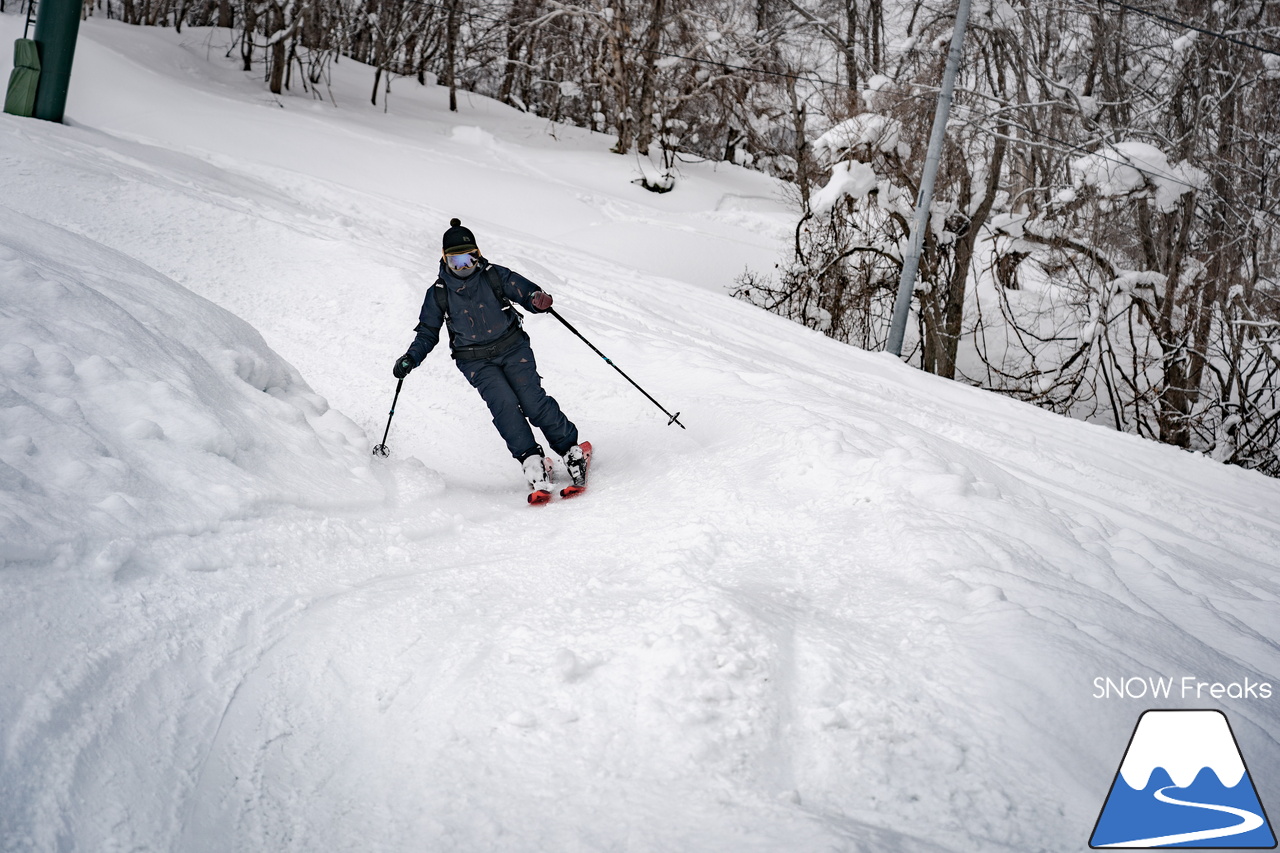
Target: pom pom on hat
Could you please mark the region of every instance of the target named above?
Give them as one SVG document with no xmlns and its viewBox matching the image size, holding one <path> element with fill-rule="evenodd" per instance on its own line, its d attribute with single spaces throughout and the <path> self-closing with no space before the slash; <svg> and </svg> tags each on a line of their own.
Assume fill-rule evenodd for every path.
<svg viewBox="0 0 1280 853">
<path fill-rule="evenodd" d="M 443 253 L 450 254 L 471 251 L 478 251 L 474 235 L 470 230 L 462 226 L 459 218 L 451 218 L 450 223 L 450 228 L 444 232 L 442 243 Z"/>
</svg>

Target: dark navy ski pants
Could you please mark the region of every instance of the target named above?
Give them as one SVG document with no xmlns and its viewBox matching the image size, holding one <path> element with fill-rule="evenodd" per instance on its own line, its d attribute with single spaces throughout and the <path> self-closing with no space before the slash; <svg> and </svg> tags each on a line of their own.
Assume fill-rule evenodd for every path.
<svg viewBox="0 0 1280 853">
<path fill-rule="evenodd" d="M 554 453 L 562 455 L 579 442 L 576 426 L 564 415 L 556 401 L 542 387 L 533 352 L 526 340 L 508 352 L 491 358 L 458 361 L 457 366 L 472 386 L 476 388 L 490 409 L 494 423 L 513 457 L 520 460 L 536 452 L 538 446 L 529 424 L 539 427 Z"/>
</svg>

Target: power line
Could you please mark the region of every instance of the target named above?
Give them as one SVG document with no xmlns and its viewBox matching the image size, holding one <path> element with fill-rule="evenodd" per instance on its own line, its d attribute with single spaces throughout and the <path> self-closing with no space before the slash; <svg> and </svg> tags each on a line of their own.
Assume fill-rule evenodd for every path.
<svg viewBox="0 0 1280 853">
<path fill-rule="evenodd" d="M 856 89 L 852 85 L 810 74 L 797 74 L 754 67 L 637 46 L 627 46 L 622 49 L 629 53 L 643 53 L 769 77 L 775 77 L 851 90 Z M 1122 159 L 1066 141 L 1016 121 L 1007 121 L 1014 127 L 1054 144 L 1092 156 L 1100 160 L 1135 169 L 1139 171 L 1194 190 L 1204 189 L 1180 177 L 1147 167 L 1141 169 L 1129 159 Z M 1280 52 L 1237 39 L 1229 35 L 1197 26 L 1117 0 L 1100 0 L 1106 3 L 1156 19 L 1168 24 L 1202 33 L 1271 55 L 1280 56 Z M 406 4 L 448 11 L 449 6 L 429 0 L 403 0 Z M 469 11 L 467 17 L 503 24 L 518 23 L 507 19 Z M 1000 136 L 999 132 L 973 123 L 974 130 L 993 136 Z M 916 94 L 905 96 L 912 99 L 925 100 L 927 96 Z M 527 24 L 532 20 L 517 22 Z"/>
<path fill-rule="evenodd" d="M 1006 117 L 1001 120 L 1006 124 L 1064 148 L 1071 149 L 1096 158 L 1103 161 L 1131 167 L 1142 173 L 1152 175 L 1194 190 L 1199 190 L 1204 188 L 1184 179 L 1149 167 L 1139 167 L 1130 158 L 1120 159 L 1106 155 L 1102 151 L 1109 149 L 1114 150 L 1114 146 L 1106 145 L 1100 150 L 1091 149 L 1079 144 L 1060 139 L 1048 133 Z M 1002 137 L 1014 142 L 1027 142 L 997 131 L 975 122 L 967 125 L 978 132 L 997 137 Z M 1010 104 L 1005 107 L 1016 109 L 1026 105 Z M 1053 149 L 1049 144 L 1042 147 Z M 908 96 L 918 98 L 923 96 Z M 982 96 L 995 100 L 989 96 Z M 1098 144 L 1103 144 L 1101 139 Z"/>
<path fill-rule="evenodd" d="M 675 53 L 638 46 L 622 48 L 628 52 L 638 52 L 720 67 L 725 69 L 819 84 L 840 88 L 853 88 L 850 84 L 826 79 L 812 74 L 796 74 L 724 62 L 707 58 Z M 1146 16 L 1170 25 L 1204 34 L 1270 55 L 1280 57 L 1280 50 L 1274 50 L 1215 31 L 1117 0 L 1100 0 L 1111 5 Z M 511 20 L 469 11 L 466 15 L 471 18 L 490 21 L 496 24 L 513 24 Z M 427 0 L 404 0 L 407 4 L 448 11 L 448 6 Z M 532 20 L 517 22 L 526 25 Z"/>
<path fill-rule="evenodd" d="M 1160 13 L 1135 6 L 1116 0 L 1102 0 L 1102 2 L 1175 26 L 1197 32 L 1270 55 L 1280 57 L 1280 51 L 1271 49 L 1249 42 L 1244 41 L 1224 33 L 1212 30 L 1169 17 Z"/>
<path fill-rule="evenodd" d="M 639 52 L 669 58 L 685 60 L 696 63 L 718 67 L 730 70 L 784 78 L 798 81 L 820 84 L 840 88 L 851 88 L 848 84 L 826 79 L 812 74 L 795 74 L 786 72 L 769 70 L 683 54 L 679 54 L 640 46 L 629 46 L 622 49 L 632 53 Z M 403 0 L 408 4 L 424 7 L 447 10 L 447 6 L 427 0 Z M 512 24 L 509 20 L 488 15 L 471 12 L 468 17 L 500 23 Z M 523 21 L 519 24 L 529 23 L 532 21 Z"/>
<path fill-rule="evenodd" d="M 1174 18 L 1158 12 L 1133 5 L 1122 0 L 1101 0 L 1101 2 L 1145 16 L 1179 28 L 1187 29 L 1267 54 L 1280 57 L 1280 50 L 1269 48 L 1237 38 L 1228 34 Z M 811 80 L 829 85 L 842 86 L 848 85 L 817 78 L 813 78 L 756 68 L 721 63 L 681 54 L 674 54 L 640 48 L 634 48 L 641 51 L 658 53 L 665 56 L 718 65 L 728 68 L 775 76 L 787 77 L 800 80 Z M 472 12 L 468 16 L 498 23 L 510 23 L 504 19 Z M 427 0 L 407 0 L 417 5 L 445 9 L 449 7 Z"/>
</svg>

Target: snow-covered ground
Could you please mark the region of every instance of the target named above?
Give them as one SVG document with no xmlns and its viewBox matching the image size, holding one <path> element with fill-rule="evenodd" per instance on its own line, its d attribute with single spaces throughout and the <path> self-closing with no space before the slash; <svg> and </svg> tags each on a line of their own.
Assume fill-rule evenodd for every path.
<svg viewBox="0 0 1280 853">
<path fill-rule="evenodd" d="M 743 266 L 770 267 L 792 228 L 774 181 L 724 164 L 685 165 L 676 192 L 655 196 L 635 186 L 636 162 L 607 153 L 610 141 L 468 95 L 451 115 L 442 89 L 396 80 L 388 112 L 368 104 L 372 72 L 346 60 L 335 68 L 334 104 L 297 93 L 276 99 L 224 57 L 226 33 L 132 28 L 95 19 L 82 27 L 65 127 L 0 115 L 0 849 L 11 850 L 868 850 L 1083 850 L 1139 712 L 1148 707 L 1215 707 L 1227 712 L 1263 804 L 1280 810 L 1280 482 L 935 378 L 824 338 L 725 295 Z M 572 502 L 526 508 L 521 478 L 476 395 L 440 351 L 406 380 L 389 437 L 391 459 L 374 460 L 394 388 L 389 366 L 408 344 L 449 216 L 472 226 L 488 256 L 546 285 L 562 314 L 690 427 L 682 432 L 550 316 L 527 321 L 547 386 L 597 448 L 591 493 Z M 1199 695 L 1096 699 L 1095 678 L 1157 677 L 1274 685 L 1269 698 Z M 0 44 L 21 35 L 21 18 L 1 15 Z"/>
</svg>

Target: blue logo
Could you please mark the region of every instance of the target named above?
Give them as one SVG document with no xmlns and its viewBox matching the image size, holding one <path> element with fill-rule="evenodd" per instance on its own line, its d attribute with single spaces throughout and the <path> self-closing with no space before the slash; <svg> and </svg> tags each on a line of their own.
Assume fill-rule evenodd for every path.
<svg viewBox="0 0 1280 853">
<path fill-rule="evenodd" d="M 1090 839 L 1090 848 L 1195 848 L 1272 849 L 1278 845 L 1225 714 L 1215 710 L 1150 710 L 1141 714 Z"/>
</svg>

